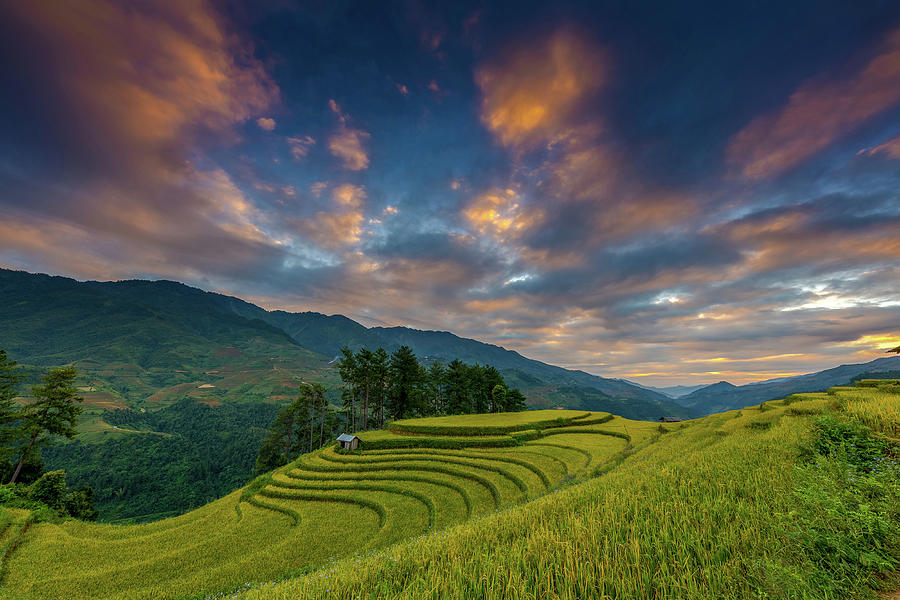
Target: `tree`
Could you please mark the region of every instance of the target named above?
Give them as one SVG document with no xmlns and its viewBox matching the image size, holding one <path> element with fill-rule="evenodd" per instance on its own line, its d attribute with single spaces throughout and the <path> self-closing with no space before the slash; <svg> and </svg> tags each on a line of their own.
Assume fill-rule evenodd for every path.
<svg viewBox="0 0 900 600">
<path fill-rule="evenodd" d="M 363 403 L 361 425 L 360 429 L 364 431 L 368 429 L 369 423 L 369 401 L 373 380 L 373 368 L 374 354 L 366 348 L 361 348 L 356 355 L 355 360 L 355 365 L 354 378 L 361 395 Z"/>
<path fill-rule="evenodd" d="M 399 419 L 412 416 L 416 408 L 419 391 L 419 386 L 422 381 L 422 370 L 414 353 L 409 347 L 404 345 L 392 354 L 389 365 L 391 412 L 392 418 Z"/>
<path fill-rule="evenodd" d="M 498 384 L 492 389 L 491 396 L 491 412 L 501 412 L 506 410 L 508 390 L 505 385 Z"/>
<path fill-rule="evenodd" d="M 338 362 L 339 374 L 344 385 L 342 396 L 344 406 L 346 413 L 347 422 L 352 431 L 355 426 L 355 416 L 356 377 L 357 373 L 356 358 L 352 351 L 346 345 L 341 349 L 342 357 Z"/>
<path fill-rule="evenodd" d="M 29 498 L 47 505 L 55 509 L 62 509 L 68 492 L 66 480 L 66 473 L 63 469 L 44 473 L 39 479 L 32 484 L 29 493 Z"/>
<path fill-rule="evenodd" d="M 302 417 L 304 422 L 304 426 L 308 428 L 309 433 L 308 438 L 308 451 L 312 452 L 314 448 L 315 432 L 316 425 L 319 424 L 319 443 L 318 447 L 322 447 L 323 439 L 325 416 L 325 412 L 327 408 L 327 401 L 325 398 L 325 389 L 320 383 L 312 383 L 304 386 L 296 402 L 299 409 L 296 414 L 298 418 Z"/>
<path fill-rule="evenodd" d="M 379 428 L 383 428 L 385 420 L 384 416 L 385 412 L 385 400 L 388 388 L 388 364 L 389 360 L 388 355 L 383 347 L 379 347 L 372 355 L 372 361 L 371 365 L 374 385 L 374 393 L 378 414 L 377 424 Z"/>
<path fill-rule="evenodd" d="M 332 434 L 336 426 L 336 419 L 329 409 L 324 387 L 318 383 L 304 383 L 300 393 L 297 398 L 279 412 L 269 429 L 269 433 L 262 443 L 256 460 L 255 473 L 261 474 L 288 463 L 304 451 L 310 452 L 321 447 Z"/>
<path fill-rule="evenodd" d="M 438 362 L 434 362 L 429 366 L 427 377 L 428 399 L 431 414 L 440 415 L 445 414 L 446 409 L 444 398 L 444 392 L 446 371 L 443 365 Z"/>
<path fill-rule="evenodd" d="M 454 359 L 447 366 L 445 378 L 445 386 L 446 410 L 447 414 L 464 414 L 472 412 L 469 389 L 470 369 L 458 359 Z"/>
<path fill-rule="evenodd" d="M 0 350 L 0 450 L 3 454 L 0 459 L 8 460 L 11 448 L 21 437 L 23 432 L 21 424 L 22 411 L 15 401 L 19 385 L 26 377 L 19 369 L 16 361 L 8 360 L 6 350 Z"/>
<path fill-rule="evenodd" d="M 506 404 L 503 410 L 509 412 L 515 412 L 527 410 L 526 398 L 522 392 L 516 388 L 508 391 L 506 395 Z"/>
<path fill-rule="evenodd" d="M 52 443 L 53 436 L 61 436 L 71 439 L 77 434 L 75 427 L 78 415 L 84 410 L 76 404 L 84 400 L 77 396 L 77 391 L 73 384 L 77 371 L 73 366 L 50 370 L 49 374 L 42 377 L 44 384 L 33 386 L 32 393 L 35 401 L 24 409 L 22 414 L 23 430 L 28 439 L 9 483 L 15 482 L 26 460 L 35 448 Z"/>
</svg>

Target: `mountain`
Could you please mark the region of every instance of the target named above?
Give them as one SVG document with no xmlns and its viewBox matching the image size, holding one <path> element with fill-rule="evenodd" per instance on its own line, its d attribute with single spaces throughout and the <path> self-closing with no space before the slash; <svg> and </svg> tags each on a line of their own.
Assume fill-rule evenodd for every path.
<svg viewBox="0 0 900 600">
<path fill-rule="evenodd" d="M 129 406 L 148 407 L 175 402 L 184 394 L 220 400 L 278 400 L 293 395 L 301 377 L 323 381 L 336 391 L 338 376 L 329 363 L 345 344 L 355 349 L 383 347 L 390 352 L 406 344 L 425 362 L 454 360 L 493 365 L 524 391 L 532 406 L 616 411 L 626 417 L 652 419 L 664 413 L 690 417 L 691 411 L 672 402 L 668 396 L 624 382 L 545 364 L 504 348 L 440 331 L 423 331 L 402 327 L 366 327 L 344 316 L 305 312 L 269 311 L 242 300 L 169 281 L 80 282 L 66 278 L 0 269 L 0 306 L 8 307 L 0 317 L 3 347 L 19 362 L 34 365 L 76 364 L 88 385 Z"/>
<path fill-rule="evenodd" d="M 673 399 L 677 399 L 698 390 L 706 387 L 711 384 L 691 385 L 679 385 L 664 387 L 647 386 L 633 382 L 628 382 L 640 387 L 663 394 Z"/>
<path fill-rule="evenodd" d="M 0 333 L 0 346 L 19 362 L 37 367 L 73 364 L 80 370 L 83 387 L 90 388 L 88 398 L 121 407 L 125 405 L 152 408 L 188 394 L 213 395 L 216 400 L 266 400 L 272 395 L 295 394 L 293 376 L 326 371 L 327 358 L 304 348 L 282 330 L 265 322 L 233 315 L 216 309 L 202 291 L 174 282 L 164 281 L 80 282 L 66 278 L 0 269 Z M 214 391 L 198 391 L 201 384 Z"/>
<path fill-rule="evenodd" d="M 824 391 L 831 387 L 849 384 L 855 378 L 864 374 L 875 375 L 900 369 L 900 357 L 887 357 L 877 359 L 867 363 L 843 365 L 830 369 L 815 373 L 787 378 L 782 378 L 740 386 L 736 386 L 724 381 L 700 389 L 678 399 L 680 404 L 706 414 L 739 408 L 781 398 L 795 393 Z"/>
</svg>

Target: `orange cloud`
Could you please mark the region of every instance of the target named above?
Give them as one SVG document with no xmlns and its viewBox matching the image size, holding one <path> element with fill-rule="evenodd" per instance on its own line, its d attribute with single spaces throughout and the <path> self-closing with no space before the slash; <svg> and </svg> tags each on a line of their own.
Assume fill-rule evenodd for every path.
<svg viewBox="0 0 900 600">
<path fill-rule="evenodd" d="M 295 224 L 301 232 L 321 247 L 334 250 L 346 245 L 355 243 L 360 240 L 364 218 L 363 210 L 366 193 L 363 187 L 350 184 L 344 184 L 334 187 L 331 194 L 334 210 L 318 212 L 310 219 L 294 220 Z"/>
<path fill-rule="evenodd" d="M 166 150 L 173 142 L 179 144 L 199 127 L 223 132 L 231 125 L 248 119 L 277 100 L 278 90 L 261 65 L 222 28 L 219 15 L 203 0 L 170 3 L 166 7 L 145 5 L 134 6 L 106 0 L 84 0 L 75 3 L 61 2 L 15 3 L 10 6 L 59 48 L 60 74 L 69 99 L 77 103 L 83 116 L 94 121 L 103 131 L 98 137 L 131 149 Z"/>
<path fill-rule="evenodd" d="M 353 171 L 365 170 L 369 164 L 369 157 L 362 143 L 369 138 L 370 134 L 362 130 L 343 127 L 329 139 L 328 147 L 332 155 L 342 160 L 345 169 Z"/>
<path fill-rule="evenodd" d="M 513 189 L 495 190 L 478 195 L 464 210 L 463 214 L 478 232 L 490 234 L 497 238 L 501 238 L 519 233 L 523 230 L 532 226 L 540 220 L 540 211 L 536 209 L 526 210 L 520 205 L 518 196 Z"/>
<path fill-rule="evenodd" d="M 396 85 L 397 89 L 401 95 L 408 95 L 409 91 L 406 85 L 401 84 L 397 83 Z"/>
<path fill-rule="evenodd" d="M 530 43 L 502 60 L 480 67 L 475 74 L 476 82 L 483 92 L 481 118 L 504 146 L 526 149 L 543 144 L 551 144 L 570 134 L 577 111 L 604 83 L 607 71 L 605 58 L 600 51 L 569 32 L 559 32 L 542 43 Z"/>
<path fill-rule="evenodd" d="M 317 198 L 321 196 L 322 192 L 327 188 L 329 184 L 328 182 L 320 181 L 321 182 L 316 182 L 310 185 L 309 192 L 310 190 L 310 194 Z"/>
<path fill-rule="evenodd" d="M 786 105 L 776 112 L 756 118 L 731 139 L 726 151 L 726 158 L 745 178 L 758 179 L 779 174 L 825 148 L 869 119 L 900 102 L 900 30 L 894 30 L 879 47 L 875 56 L 861 69 L 849 76 L 837 79 L 814 79 L 801 84 L 791 95 Z"/>
<path fill-rule="evenodd" d="M 354 171 L 365 170 L 369 163 L 369 157 L 363 145 L 364 141 L 370 138 L 370 134 L 363 130 L 348 127 L 349 116 L 341 111 L 341 107 L 334 99 L 330 99 L 328 104 L 330 109 L 339 117 L 339 130 L 329 139 L 328 147 L 332 155 L 342 160 L 345 169 Z"/>
<path fill-rule="evenodd" d="M 297 160 L 301 159 L 307 155 L 311 147 L 316 143 L 315 139 L 307 135 L 306 136 L 290 137 L 286 138 L 292 157 Z"/>
<path fill-rule="evenodd" d="M 256 123 L 259 128 L 268 131 L 273 131 L 276 125 L 276 121 L 274 119 L 261 117 L 256 120 Z"/>
<path fill-rule="evenodd" d="M 858 154 L 875 155 L 882 155 L 892 159 L 900 159 L 900 135 L 872 148 L 861 150 Z"/>
<path fill-rule="evenodd" d="M 610 60 L 605 52 L 572 31 L 563 30 L 541 40 L 530 39 L 476 70 L 475 79 L 482 91 L 481 120 L 501 144 L 515 153 L 517 158 L 540 159 L 537 168 L 520 169 L 516 188 L 530 187 L 546 208 L 538 215 L 522 215 L 521 210 L 491 199 L 491 192 L 482 195 L 465 209 L 464 214 L 482 233 L 488 230 L 498 233 L 528 226 L 522 221 L 542 222 L 547 231 L 563 231 L 581 227 L 586 233 L 575 235 L 583 249 L 594 242 L 624 237 L 637 230 L 684 221 L 695 212 L 696 200 L 680 194 L 656 189 L 630 170 L 620 147 L 610 143 L 606 116 L 597 110 L 596 98 L 608 82 Z M 565 242 L 555 246 L 559 251 Z"/>
<path fill-rule="evenodd" d="M 47 52 L 45 66 L 66 105 L 60 109 L 75 113 L 79 130 L 91 133 L 84 146 L 84 162 L 96 167 L 78 182 L 77 211 L 70 192 L 61 192 L 57 202 L 75 226 L 93 232 L 97 245 L 131 242 L 143 253 L 158 257 L 157 269 L 143 272 L 173 272 L 167 261 L 199 264 L 214 244 L 220 260 L 232 260 L 239 249 L 247 253 L 246 260 L 277 247 L 279 242 L 263 233 L 259 226 L 264 220 L 224 171 L 216 166 L 197 167 L 189 158 L 202 152 L 199 140 L 232 143 L 239 140 L 234 126 L 252 119 L 278 101 L 280 92 L 259 61 L 253 58 L 250 47 L 229 31 L 221 16 L 206 0 L 188 0 L 181 2 L 124 4 L 110 0 L 85 0 L 73 3 L 59 2 L 13 3 L 9 10 Z"/>
</svg>

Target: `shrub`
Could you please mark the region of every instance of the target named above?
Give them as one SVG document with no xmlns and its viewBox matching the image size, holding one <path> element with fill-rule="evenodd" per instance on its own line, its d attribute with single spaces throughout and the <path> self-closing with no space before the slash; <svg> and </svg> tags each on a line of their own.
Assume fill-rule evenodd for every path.
<svg viewBox="0 0 900 600">
<path fill-rule="evenodd" d="M 877 574 L 895 569 L 900 558 L 900 538 L 897 534 L 900 521 L 900 466 L 892 456 L 889 443 L 863 426 L 853 422 L 827 416 L 816 420 L 813 440 L 804 449 L 805 465 L 798 468 L 797 485 L 794 491 L 795 509 L 789 515 L 792 519 L 790 534 L 812 565 L 811 583 L 832 597 L 848 597 L 862 585 L 877 585 Z"/>
<path fill-rule="evenodd" d="M 45 472 L 39 479 L 32 484 L 28 496 L 31 500 L 42 503 L 50 507 L 61 511 L 65 510 L 64 504 L 67 497 L 66 473 L 62 470 Z"/>
</svg>

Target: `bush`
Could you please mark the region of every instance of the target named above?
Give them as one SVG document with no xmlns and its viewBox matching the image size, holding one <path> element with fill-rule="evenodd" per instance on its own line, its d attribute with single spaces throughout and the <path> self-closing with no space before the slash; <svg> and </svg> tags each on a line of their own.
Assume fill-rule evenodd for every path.
<svg viewBox="0 0 900 600">
<path fill-rule="evenodd" d="M 94 504 L 94 492 L 92 488 L 88 486 L 83 486 L 68 494 L 63 504 L 65 511 L 72 517 L 87 521 L 92 521 L 96 520 L 98 516 L 98 512 Z"/>
<path fill-rule="evenodd" d="M 877 586 L 879 575 L 896 569 L 900 555 L 900 468 L 887 441 L 859 424 L 827 416 L 816 420 L 814 439 L 804 450 L 805 465 L 798 468 L 797 485 L 794 492 L 795 510 L 791 511 L 791 536 L 806 556 L 812 573 L 809 580 L 823 591 L 830 591 L 829 597 L 850 597 L 860 586 Z"/>
<path fill-rule="evenodd" d="M 44 473 L 38 480 L 33 483 L 29 492 L 29 499 L 42 503 L 50 507 L 61 511 L 65 510 L 64 504 L 66 500 L 68 492 L 66 481 L 66 472 L 62 470 L 57 470 Z"/>
</svg>

